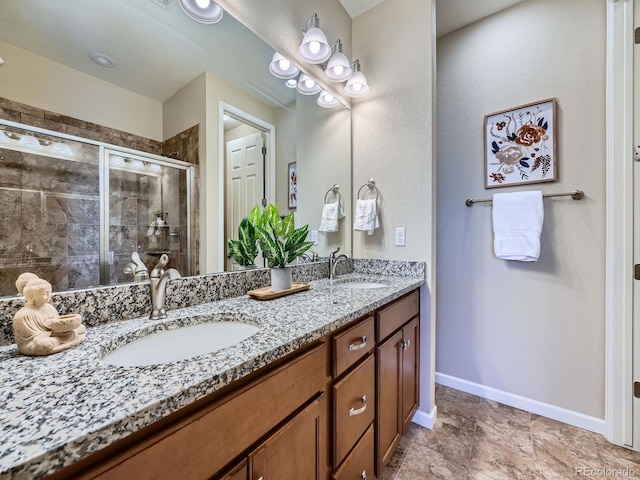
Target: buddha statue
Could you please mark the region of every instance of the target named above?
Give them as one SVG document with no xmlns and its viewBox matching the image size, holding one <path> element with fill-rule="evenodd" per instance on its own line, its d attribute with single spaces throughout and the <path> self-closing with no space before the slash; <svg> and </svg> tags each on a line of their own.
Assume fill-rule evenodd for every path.
<svg viewBox="0 0 640 480">
<path fill-rule="evenodd" d="M 15 338 L 19 353 L 32 356 L 53 354 L 64 350 L 83 342 L 86 336 L 86 328 L 82 323 L 82 316 L 75 314 L 60 316 L 54 306 L 50 303 L 52 291 L 51 283 L 32 274 L 22 274 L 15 283 L 19 292 L 25 295 L 25 305 L 14 315 L 13 326 Z"/>
</svg>

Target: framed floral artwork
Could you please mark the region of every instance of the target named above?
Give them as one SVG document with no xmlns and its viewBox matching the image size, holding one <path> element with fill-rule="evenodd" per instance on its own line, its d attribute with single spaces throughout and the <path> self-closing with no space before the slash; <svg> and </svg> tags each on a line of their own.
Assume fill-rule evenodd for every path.
<svg viewBox="0 0 640 480">
<path fill-rule="evenodd" d="M 288 164 L 288 208 L 293 209 L 297 208 L 297 165 L 296 161 Z"/>
<path fill-rule="evenodd" d="M 557 181 L 557 173 L 556 136 L 555 132 L 556 120 L 556 98 L 550 98 L 545 100 L 490 114 L 484 116 L 485 162 L 485 188 L 491 188 L 533 183 Z"/>
</svg>

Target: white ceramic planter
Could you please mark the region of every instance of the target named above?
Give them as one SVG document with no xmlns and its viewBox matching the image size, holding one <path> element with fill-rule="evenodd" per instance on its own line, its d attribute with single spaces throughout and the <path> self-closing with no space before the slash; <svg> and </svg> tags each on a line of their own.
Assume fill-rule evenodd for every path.
<svg viewBox="0 0 640 480">
<path fill-rule="evenodd" d="M 290 289 L 292 285 L 292 271 L 291 267 L 286 267 L 282 268 L 271 268 L 271 288 L 273 292 L 278 292 L 284 290 Z"/>
</svg>

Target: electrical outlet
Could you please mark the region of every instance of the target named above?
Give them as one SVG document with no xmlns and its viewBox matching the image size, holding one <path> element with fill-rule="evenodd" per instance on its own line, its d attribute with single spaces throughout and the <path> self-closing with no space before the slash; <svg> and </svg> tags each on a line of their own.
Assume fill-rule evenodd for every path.
<svg viewBox="0 0 640 480">
<path fill-rule="evenodd" d="M 395 229 L 395 245 L 398 246 L 405 246 L 406 244 L 406 229 L 403 227 L 399 227 Z"/>
<path fill-rule="evenodd" d="M 318 245 L 318 230 L 311 230 L 311 241 L 312 241 L 314 245 Z"/>
</svg>

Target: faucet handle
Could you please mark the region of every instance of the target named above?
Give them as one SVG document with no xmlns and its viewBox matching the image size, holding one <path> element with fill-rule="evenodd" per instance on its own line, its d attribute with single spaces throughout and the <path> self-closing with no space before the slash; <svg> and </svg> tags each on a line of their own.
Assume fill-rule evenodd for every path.
<svg viewBox="0 0 640 480">
<path fill-rule="evenodd" d="M 330 253 L 330 258 L 335 258 L 336 252 L 337 254 L 340 250 L 340 247 L 337 247 L 336 250 Z"/>
</svg>

